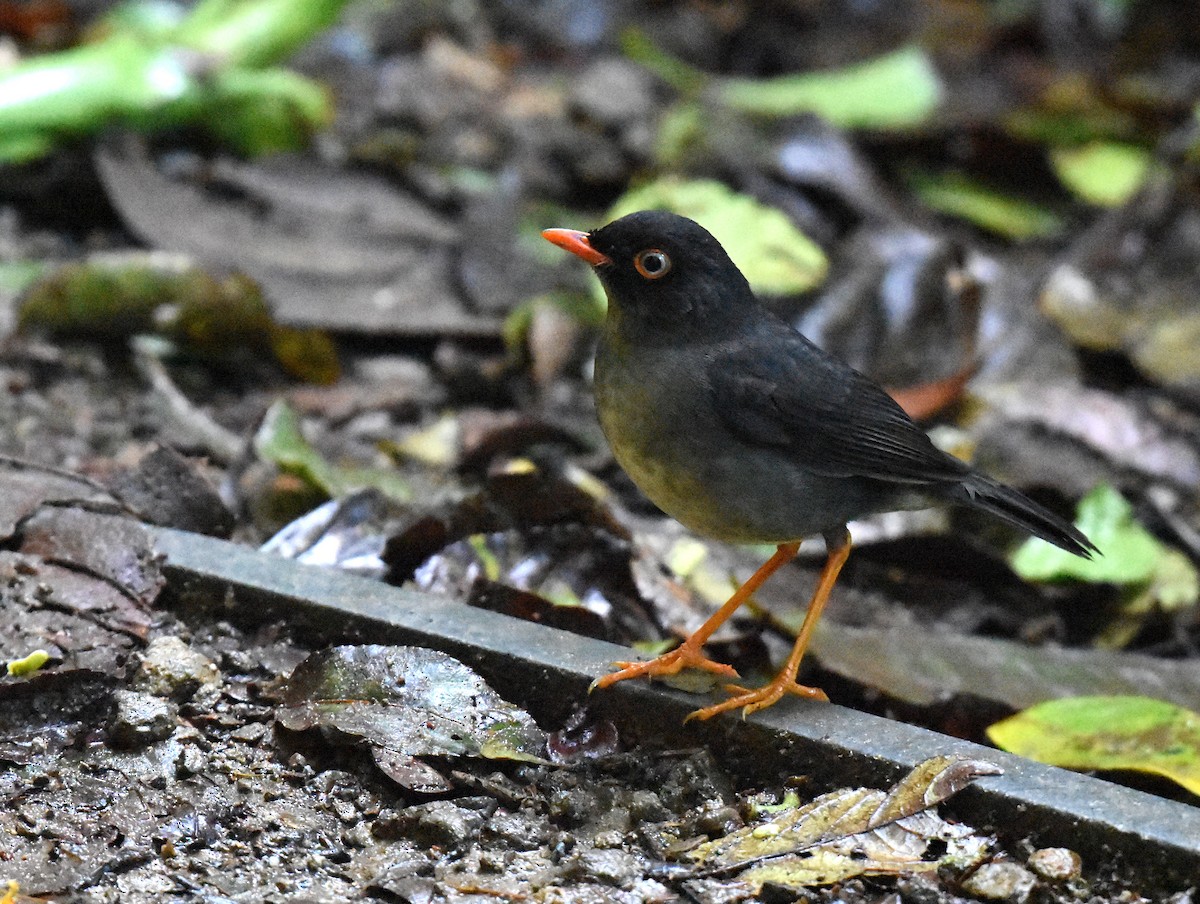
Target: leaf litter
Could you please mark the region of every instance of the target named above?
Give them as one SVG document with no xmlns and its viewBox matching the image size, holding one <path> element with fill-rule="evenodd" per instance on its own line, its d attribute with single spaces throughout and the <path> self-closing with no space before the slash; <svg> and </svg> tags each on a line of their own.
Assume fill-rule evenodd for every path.
<svg viewBox="0 0 1200 904">
<path fill-rule="evenodd" d="M 994 839 L 976 835 L 970 827 L 941 820 L 933 808 L 978 778 L 1003 774 L 999 768 L 981 761 L 949 756 L 923 761 L 887 792 L 857 787 L 831 791 L 803 805 L 770 814 L 769 818 L 692 848 L 682 858 L 707 874 L 734 873 L 757 894 L 768 884 L 796 891 L 810 886 L 835 884 L 862 875 L 891 876 L 933 871 L 944 865 L 967 870 L 986 860 Z M 935 841 L 941 853 L 929 854 Z"/>
</svg>

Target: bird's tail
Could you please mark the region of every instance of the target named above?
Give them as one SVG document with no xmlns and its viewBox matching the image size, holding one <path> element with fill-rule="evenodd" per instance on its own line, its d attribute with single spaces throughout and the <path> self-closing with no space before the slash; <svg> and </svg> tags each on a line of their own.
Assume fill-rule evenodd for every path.
<svg viewBox="0 0 1200 904">
<path fill-rule="evenodd" d="M 1071 524 L 1017 491 L 980 474 L 969 474 L 960 485 L 959 501 L 971 507 L 986 511 L 1004 521 L 1073 554 L 1089 559 L 1100 551 L 1086 536 Z"/>
</svg>

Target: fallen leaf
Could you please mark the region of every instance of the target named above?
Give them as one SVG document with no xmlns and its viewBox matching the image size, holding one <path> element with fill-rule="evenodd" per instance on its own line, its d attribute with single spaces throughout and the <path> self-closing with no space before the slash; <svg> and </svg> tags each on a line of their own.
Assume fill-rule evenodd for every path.
<svg viewBox="0 0 1200 904">
<path fill-rule="evenodd" d="M 758 891 L 767 883 L 795 889 L 836 882 L 858 875 L 902 875 L 936 870 L 940 862 L 949 858 L 957 862 L 983 857 L 989 841 L 975 835 L 970 827 L 945 822 L 930 809 L 981 776 L 1002 774 L 1000 769 L 988 763 L 955 756 L 942 756 L 923 761 L 887 792 L 857 787 L 830 792 L 794 809 L 773 812 L 767 820 L 740 829 L 686 851 L 684 859 L 703 868 L 705 875 L 750 867 L 737 877 Z M 942 855 L 930 856 L 930 842 L 939 841 L 947 845 Z"/>
<path fill-rule="evenodd" d="M 966 220 L 981 228 L 1010 239 L 1023 240 L 1053 236 L 1063 231 L 1064 223 L 1056 214 L 1041 205 L 1005 194 L 958 173 L 944 173 L 939 175 L 925 174 L 915 175 L 910 181 L 912 190 L 923 203 L 937 212 Z"/>
<path fill-rule="evenodd" d="M 1150 152 L 1138 146 L 1111 142 L 1094 142 L 1076 147 L 1058 147 L 1051 150 L 1050 157 L 1056 173 L 1065 186 L 1084 202 L 1100 206 L 1117 206 L 1126 202 L 1137 192 L 1144 182 L 1153 159 Z"/>
<path fill-rule="evenodd" d="M 287 729 L 298 731 L 315 728 L 364 741 L 379 753 L 377 759 L 391 776 L 424 787 L 433 783 L 429 768 L 408 761 L 421 756 L 467 756 L 540 762 L 545 748 L 545 736 L 526 712 L 500 698 L 478 675 L 445 653 L 417 647 L 366 645 L 337 647 L 311 654 L 293 670 L 284 694 L 284 704 L 276 711 L 276 720 Z"/>
<path fill-rule="evenodd" d="M 966 636 L 949 632 L 932 634 L 927 627 L 914 626 L 879 629 L 850 627 L 825 619 L 817 627 L 811 650 L 824 668 L 866 686 L 877 688 L 894 698 L 918 705 L 929 705 L 964 695 L 995 701 L 1018 710 L 1051 698 L 1082 695 L 1153 694 L 1183 705 L 1200 706 L 1200 663 L 1105 650 L 1039 647 L 996 638 Z"/>
<path fill-rule="evenodd" d="M 366 488 L 373 488 L 396 501 L 407 501 L 413 492 L 407 481 L 394 471 L 370 467 L 334 465 L 324 458 L 302 433 L 300 419 L 286 403 L 280 400 L 275 402 L 265 414 L 261 425 L 254 438 L 254 448 L 259 457 L 304 480 L 312 486 L 335 498 Z"/>
<path fill-rule="evenodd" d="M 1105 582 L 1119 585 L 1124 588 L 1115 619 L 1103 630 L 1097 642 L 1104 646 L 1120 647 L 1132 640 L 1148 616 L 1156 611 L 1175 611 L 1195 605 L 1200 596 L 1200 575 L 1190 560 L 1180 552 L 1164 545 L 1135 520 L 1131 506 L 1118 491 L 1108 485 L 1099 485 L 1079 502 L 1076 524 L 1101 550 L 1102 554 L 1091 559 L 1081 559 L 1036 538 L 1029 539 L 1012 555 L 1011 564 L 1015 571 L 1027 580 L 1046 581 L 1070 579 L 1093 583 Z"/>
<path fill-rule="evenodd" d="M 742 112 L 760 116 L 787 117 L 813 112 L 841 128 L 896 129 L 916 126 L 927 120 L 940 104 L 945 92 L 940 77 L 926 53 L 918 47 L 910 46 L 883 56 L 839 69 L 781 76 L 768 79 L 728 79 L 720 85 L 718 96 L 722 102 Z"/>
<path fill-rule="evenodd" d="M 149 532 L 141 523 L 130 518 L 73 508 L 46 507 L 26 520 L 21 532 L 22 541 L 20 552 L 28 556 L 38 556 L 50 563 L 105 581 L 144 608 L 149 608 L 166 582 Z"/>
<path fill-rule="evenodd" d="M 1200 714 L 1164 701 L 1140 696 L 1118 696 L 1110 697 L 1074 697 L 1043 702 L 987 728 L 989 738 L 1002 749 L 1045 763 L 1075 770 L 1131 770 L 1164 776 L 1200 796 Z"/>
<path fill-rule="evenodd" d="M 18 524 L 39 509 L 43 504 L 54 502 L 61 503 L 72 502 L 114 505 L 115 501 L 107 490 L 84 477 L 44 466 L 15 459 L 0 458 L 0 540 L 6 540 L 12 536 Z"/>
</svg>

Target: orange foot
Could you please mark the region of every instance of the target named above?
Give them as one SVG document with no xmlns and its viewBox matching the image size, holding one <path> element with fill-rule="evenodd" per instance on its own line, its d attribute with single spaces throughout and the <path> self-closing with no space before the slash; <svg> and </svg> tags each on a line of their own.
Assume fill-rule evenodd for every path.
<svg viewBox="0 0 1200 904">
<path fill-rule="evenodd" d="M 769 683 L 758 689 L 749 689 L 736 685 L 726 685 L 725 690 L 734 696 L 724 702 L 694 711 L 685 718 L 685 722 L 693 719 L 706 720 L 720 713 L 741 708 L 743 718 L 752 713 L 775 704 L 786 694 L 791 694 L 828 703 L 828 696 L 820 688 L 806 686 L 796 683 L 793 677 L 780 675 Z"/>
<path fill-rule="evenodd" d="M 588 690 L 607 687 L 617 682 L 636 677 L 658 677 L 674 675 L 686 668 L 700 669 L 728 677 L 738 677 L 737 671 L 729 665 L 712 660 L 703 655 L 700 645 L 685 641 L 678 647 L 652 660 L 635 662 L 621 661 L 613 663 L 619 670 L 595 680 Z"/>
</svg>

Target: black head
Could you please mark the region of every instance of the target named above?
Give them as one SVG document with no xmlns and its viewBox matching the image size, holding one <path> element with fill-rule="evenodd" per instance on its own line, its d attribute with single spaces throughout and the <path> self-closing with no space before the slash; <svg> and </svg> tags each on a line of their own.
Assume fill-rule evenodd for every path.
<svg viewBox="0 0 1200 904">
<path fill-rule="evenodd" d="M 609 298 L 609 321 L 611 327 L 636 329 L 643 340 L 660 331 L 669 331 L 676 341 L 687 336 L 722 332 L 758 305 L 746 280 L 716 239 L 695 221 L 666 211 L 648 210 L 627 215 L 585 236 L 560 230 L 547 230 L 547 237 L 593 264 Z"/>
</svg>

